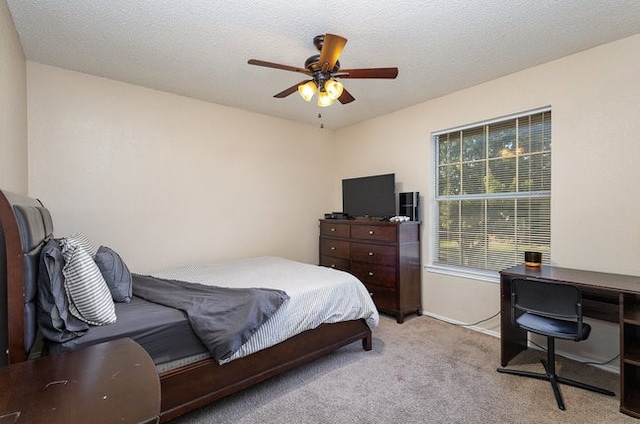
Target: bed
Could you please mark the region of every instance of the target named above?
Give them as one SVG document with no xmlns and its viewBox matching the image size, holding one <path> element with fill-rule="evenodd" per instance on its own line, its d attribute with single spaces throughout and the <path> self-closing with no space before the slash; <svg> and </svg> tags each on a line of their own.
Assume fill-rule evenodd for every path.
<svg viewBox="0 0 640 424">
<path fill-rule="evenodd" d="M 115 333 L 138 341 L 151 354 L 159 373 L 161 385 L 161 421 L 165 422 L 185 413 L 325 355 L 343 346 L 359 341 L 367 352 L 372 348 L 371 328 L 376 325 L 378 317 L 370 298 L 357 279 L 355 292 L 341 295 L 322 316 L 296 311 L 293 305 L 301 298 L 336 298 L 332 288 L 325 288 L 322 295 L 303 289 L 297 280 L 308 273 L 320 273 L 332 278 L 337 275 L 352 276 L 342 272 L 279 258 L 265 257 L 230 263 L 185 267 L 159 272 L 151 276 L 134 276 L 134 291 L 137 286 L 135 278 L 141 282 L 149 278 L 165 281 L 180 280 L 190 284 L 225 285 L 229 280 L 239 290 L 256 285 L 257 276 L 261 276 L 267 290 L 282 290 L 288 298 L 265 322 L 253 331 L 246 342 L 226 357 L 215 359 L 196 337 L 179 343 L 178 353 L 165 357 L 166 346 L 157 346 L 150 331 L 139 329 L 131 334 L 120 330 Z M 53 221 L 50 213 L 39 200 L 0 190 L 0 314 L 2 325 L 0 329 L 0 365 L 28 360 L 41 349 L 37 318 L 39 254 L 53 237 Z M 131 307 L 116 303 L 117 322 L 113 325 L 92 328 L 77 341 L 96 343 L 115 336 L 104 330 L 137 322 L 135 316 L 128 321 L 124 311 Z M 162 305 L 163 310 L 149 309 L 170 321 L 177 316 L 180 327 L 172 322 L 174 334 L 185 333 L 185 314 Z M 83 343 L 67 345 L 48 342 L 43 343 L 47 351 L 53 352 L 82 347 Z M 134 292 L 129 306 L 154 308 L 159 305 L 149 305 Z M 341 303 L 344 298 L 357 298 L 361 306 L 349 306 Z M 307 312 L 316 306 L 307 306 Z M 139 288 L 141 297 L 146 294 Z"/>
</svg>

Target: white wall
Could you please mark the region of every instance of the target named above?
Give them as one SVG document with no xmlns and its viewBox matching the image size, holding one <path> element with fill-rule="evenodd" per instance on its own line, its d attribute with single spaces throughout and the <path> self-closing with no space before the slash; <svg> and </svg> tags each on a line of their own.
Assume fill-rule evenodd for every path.
<svg viewBox="0 0 640 424">
<path fill-rule="evenodd" d="M 13 192 L 27 195 L 28 186 L 27 171 L 28 167 L 27 154 L 27 120 L 26 61 L 12 19 L 5 0 L 0 0 L 0 188 Z"/>
<path fill-rule="evenodd" d="M 625 274 L 640 275 L 640 198 L 637 183 L 640 179 L 640 83 L 640 34 L 632 37 L 517 73 L 345 129 L 337 134 L 340 150 L 337 177 L 395 171 L 404 191 L 420 191 L 424 198 L 422 237 L 423 264 L 429 264 L 431 251 L 432 203 L 434 178 L 431 164 L 433 160 L 432 132 L 549 105 L 552 109 L 552 263 L 558 266 Z M 425 312 L 454 321 L 473 323 L 499 311 L 499 284 L 437 274 L 423 270 L 423 307 Z M 581 355 L 610 359 L 617 354 L 618 339 L 617 326 L 596 323 L 602 331 L 594 331 L 594 340 L 580 345 Z M 495 318 L 482 326 L 490 331 L 499 332 L 499 320 Z"/>
<path fill-rule="evenodd" d="M 317 264 L 317 219 L 321 217 L 331 199 L 332 164 L 329 132 L 273 118 L 27 61 L 29 122 L 30 195 L 41 199 L 52 211 L 58 237 L 83 230 L 96 245 L 103 244 L 115 249 L 135 272 L 145 272 L 187 263 L 227 260 L 250 256 L 272 254 Z"/>
</svg>

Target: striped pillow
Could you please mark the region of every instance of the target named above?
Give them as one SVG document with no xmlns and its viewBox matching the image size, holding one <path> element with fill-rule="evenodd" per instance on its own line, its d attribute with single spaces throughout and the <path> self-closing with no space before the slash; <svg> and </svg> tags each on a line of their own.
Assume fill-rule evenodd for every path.
<svg viewBox="0 0 640 424">
<path fill-rule="evenodd" d="M 95 247 L 84 233 L 78 232 L 68 237 L 60 239 L 61 246 L 63 249 L 65 244 L 77 244 L 88 252 L 91 257 L 94 257 L 98 249 Z"/>
<path fill-rule="evenodd" d="M 64 285 L 69 302 L 69 311 L 79 319 L 93 325 L 103 325 L 115 323 L 116 319 L 114 303 L 108 287 L 99 269 L 89 254 L 80 244 L 67 239 L 65 243 L 61 243 L 62 252 L 65 262 L 63 269 L 63 274 L 65 278 Z"/>
</svg>

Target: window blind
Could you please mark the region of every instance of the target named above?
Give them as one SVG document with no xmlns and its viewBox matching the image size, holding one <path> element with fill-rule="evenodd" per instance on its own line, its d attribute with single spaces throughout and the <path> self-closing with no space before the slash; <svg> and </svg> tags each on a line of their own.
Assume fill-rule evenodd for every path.
<svg viewBox="0 0 640 424">
<path fill-rule="evenodd" d="M 487 271 L 496 271 L 523 262 L 523 251 L 539 251 L 543 253 L 543 263 L 550 263 L 551 153 L 551 109 L 543 109 L 499 120 L 490 121 L 434 134 L 436 150 L 436 227 L 434 264 L 439 266 Z"/>
</svg>

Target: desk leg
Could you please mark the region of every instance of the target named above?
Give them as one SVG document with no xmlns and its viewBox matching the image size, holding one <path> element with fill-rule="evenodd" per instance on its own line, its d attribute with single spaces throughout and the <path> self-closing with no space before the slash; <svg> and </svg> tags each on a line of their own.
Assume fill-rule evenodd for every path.
<svg viewBox="0 0 640 424">
<path fill-rule="evenodd" d="M 513 325 L 511 319 L 511 282 L 509 277 L 505 276 L 501 276 L 500 302 L 501 314 L 500 338 L 501 342 L 501 366 L 506 367 L 509 361 L 521 352 L 527 349 L 527 332 Z"/>
</svg>

